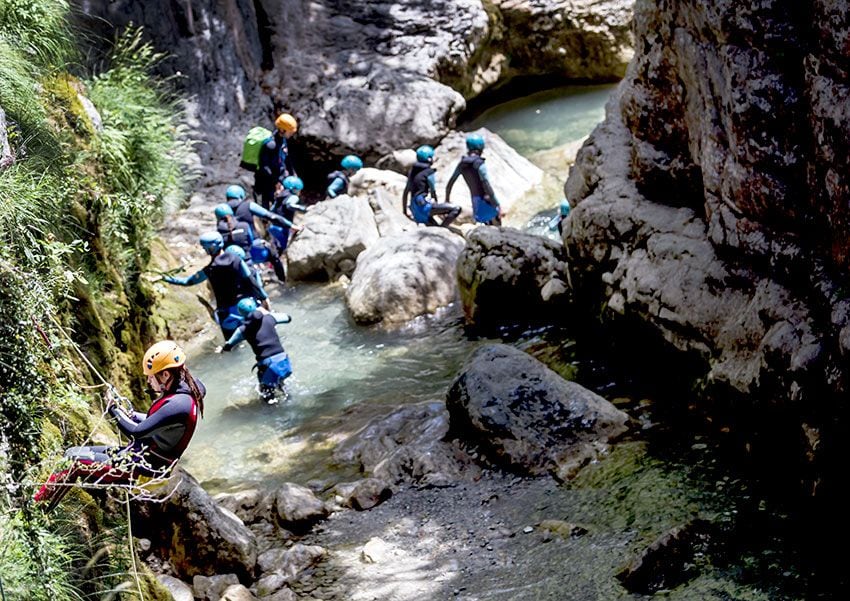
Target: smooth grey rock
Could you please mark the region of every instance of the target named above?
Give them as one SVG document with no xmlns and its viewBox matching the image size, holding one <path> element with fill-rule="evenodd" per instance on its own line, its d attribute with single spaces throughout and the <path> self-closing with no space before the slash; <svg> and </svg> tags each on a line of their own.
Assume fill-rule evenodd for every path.
<svg viewBox="0 0 850 601">
<path fill-rule="evenodd" d="M 262 555 L 263 577 L 258 583 L 257 592 L 262 597 L 270 595 L 276 592 L 286 584 L 295 580 L 303 572 L 319 563 L 327 555 L 327 551 L 321 546 L 296 543 L 292 547 L 271 549 Z"/>
<path fill-rule="evenodd" d="M 280 590 L 269 596 L 263 597 L 262 596 L 261 601 L 298 601 L 298 597 L 290 588 L 284 588 Z"/>
<path fill-rule="evenodd" d="M 507 345 L 498 344 L 484 346 L 475 351 L 452 384 L 447 395 L 447 405 L 451 418 L 451 434 L 467 441 L 477 442 L 499 462 L 534 475 L 549 473 L 563 480 L 568 479 L 606 448 L 606 444 L 626 431 L 628 416 L 603 398 L 575 383 L 565 380 L 528 354 Z"/>
<path fill-rule="evenodd" d="M 101 116 L 94 104 L 88 97 L 78 92 L 77 97 L 86 115 L 90 122 L 92 127 L 97 134 L 103 131 L 103 121 Z"/>
<path fill-rule="evenodd" d="M 381 563 L 390 559 L 391 549 L 387 543 L 378 537 L 373 537 L 362 547 L 360 558 L 363 563 Z"/>
<path fill-rule="evenodd" d="M 301 230 L 290 243 L 287 250 L 288 276 L 294 280 L 313 279 L 331 279 L 341 274 L 350 276 L 358 255 L 378 240 L 379 235 L 374 215 L 368 201 L 364 198 L 345 195 L 323 201 L 311 207 L 300 223 Z"/>
<path fill-rule="evenodd" d="M 557 242 L 510 228 L 485 227 L 478 227 L 467 236 L 467 244 L 457 261 L 457 278 L 465 316 L 467 323 L 486 330 L 523 321 L 563 320 L 569 301 L 567 284 L 569 276 L 564 249 Z"/>
<path fill-rule="evenodd" d="M 346 303 L 354 320 L 363 324 L 381 322 L 387 324 L 404 322 L 420 315 L 432 313 L 456 300 L 457 290 L 455 267 L 458 257 L 465 244 L 463 238 L 443 228 L 435 227 L 423 227 L 412 231 L 383 238 L 358 257 L 357 265 L 346 293 Z"/>
<path fill-rule="evenodd" d="M 275 507 L 278 518 L 288 528 L 298 530 L 306 529 L 316 522 L 326 518 L 329 512 L 324 503 L 314 495 L 310 489 L 294 483 L 284 483 L 275 491 Z"/>
<path fill-rule="evenodd" d="M 161 584 L 168 590 L 172 597 L 173 601 L 194 601 L 194 595 L 192 587 L 180 580 L 171 576 L 163 574 L 158 574 L 156 577 L 157 581 Z"/>
<path fill-rule="evenodd" d="M 244 586 L 240 584 L 236 584 L 228 587 L 223 593 L 220 601 L 256 601 L 256 597 Z"/>
<path fill-rule="evenodd" d="M 136 535 L 150 539 L 154 549 L 172 565 L 177 575 L 186 578 L 201 575 L 232 573 L 248 578 L 253 575 L 257 556 L 256 541 L 253 534 L 236 515 L 218 506 L 191 475 L 178 467 L 164 486 L 157 493 L 168 500 L 161 503 L 153 502 L 141 502 L 134 504 L 134 531 Z"/>
<path fill-rule="evenodd" d="M 222 575 L 215 575 L 210 577 L 199 575 L 194 576 L 192 586 L 196 598 L 205 601 L 218 601 L 225 590 L 231 586 L 239 583 L 238 577 L 234 574 L 226 574 Z"/>
<path fill-rule="evenodd" d="M 262 519 L 269 520 L 274 512 L 271 507 L 273 500 L 267 492 L 256 489 L 249 489 L 231 493 L 220 493 L 212 498 L 220 506 L 235 514 L 246 524 L 252 524 Z"/>
<path fill-rule="evenodd" d="M 367 510 L 378 505 L 389 498 L 392 494 L 390 487 L 382 480 L 375 478 L 368 478 L 355 482 L 338 484 L 334 489 L 333 493 L 342 498 L 342 506 L 360 510 Z"/>
</svg>

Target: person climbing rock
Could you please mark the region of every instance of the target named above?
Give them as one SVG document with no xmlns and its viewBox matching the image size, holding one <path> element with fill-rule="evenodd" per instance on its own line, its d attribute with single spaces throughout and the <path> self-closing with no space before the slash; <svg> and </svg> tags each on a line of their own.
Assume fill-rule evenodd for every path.
<svg viewBox="0 0 850 601">
<path fill-rule="evenodd" d="M 481 156 L 485 146 L 485 142 L 482 136 L 477 134 L 469 134 L 466 139 L 468 154 L 464 156 L 458 164 L 447 185 L 446 192 L 446 202 L 449 202 L 452 188 L 457 178 L 462 175 L 470 191 L 472 199 L 473 216 L 476 222 L 491 225 L 501 225 L 501 219 L 503 212 L 489 180 L 485 164 L 485 159 Z"/>
<path fill-rule="evenodd" d="M 408 174 L 407 184 L 403 193 L 402 203 L 403 213 L 418 223 L 427 225 L 448 227 L 458 216 L 461 210 L 459 206 L 442 203 L 438 203 L 435 175 L 436 171 L 432 166 L 434 154 L 434 150 L 431 146 L 423 145 L 416 150 L 417 160 L 411 168 Z M 434 216 L 442 216 L 441 223 L 437 223 Z M 410 214 L 408 214 L 408 199 L 411 195 Z"/>
<path fill-rule="evenodd" d="M 278 226 L 299 231 L 291 221 L 260 206 L 246 197 L 246 191 L 240 186 L 231 184 L 226 191 L 227 203 L 234 212 L 235 218 L 240 222 L 249 223 L 251 227 L 252 243 L 261 239 L 255 233 L 254 217 L 269 221 Z M 266 258 L 261 260 L 258 255 L 252 253 L 252 257 L 256 266 L 266 261 L 271 264 L 279 281 L 286 282 L 286 273 L 280 257 L 280 253 L 275 245 L 261 242 L 257 246 L 264 248 L 263 254 Z M 252 244 L 246 251 L 251 252 Z"/>
<path fill-rule="evenodd" d="M 215 319 L 222 331 L 224 338 L 228 339 L 242 322 L 236 307 L 239 300 L 248 297 L 259 299 L 268 308 L 268 294 L 253 276 L 250 267 L 235 254 L 223 252 L 223 237 L 217 232 L 210 232 L 202 235 L 198 241 L 211 258 L 210 263 L 201 270 L 190 276 L 184 277 L 164 276 L 163 281 L 171 284 L 183 286 L 193 286 L 209 280 L 216 300 Z"/>
<path fill-rule="evenodd" d="M 571 210 L 571 206 L 568 200 L 565 199 L 561 201 L 559 209 L 559 214 L 551 219 L 548 226 L 550 231 L 554 231 L 557 229 L 558 233 L 562 235 L 563 233 L 563 225 Z"/>
<path fill-rule="evenodd" d="M 245 262 L 249 267 L 252 273 L 252 276 L 259 287 L 263 287 L 263 280 L 261 272 L 253 263 L 243 248 L 237 245 L 232 245 L 225 247 L 224 251 L 235 255 Z"/>
<path fill-rule="evenodd" d="M 255 173 L 254 194 L 260 197 L 263 208 L 268 209 L 271 205 L 276 187 L 285 177 L 297 175 L 289 152 L 288 141 L 298 130 L 297 120 L 290 114 L 284 113 L 277 117 L 275 124 L 275 133 L 263 145 L 260 152 L 258 169 Z"/>
<path fill-rule="evenodd" d="M 260 394 L 266 400 L 272 403 L 276 391 L 282 387 L 284 381 L 292 372 L 290 360 L 282 345 L 276 330 L 276 325 L 292 322 L 289 314 L 275 314 L 258 307 L 256 301 L 250 297 L 239 301 L 238 310 L 244 321 L 223 346 L 218 348 L 217 352 L 228 351 L 244 340 L 248 342 L 255 355 Z"/>
<path fill-rule="evenodd" d="M 278 188 L 272 208 L 272 212 L 282 217 L 289 223 L 293 223 L 297 212 L 307 212 L 307 207 L 301 203 L 298 195 L 304 186 L 302 180 L 295 176 L 288 176 Z M 269 228 L 269 233 L 277 244 L 279 252 L 284 252 L 287 248 L 291 229 L 289 226 L 273 224 Z"/>
<path fill-rule="evenodd" d="M 95 446 L 73 447 L 66 450 L 65 457 L 73 462 L 69 468 L 53 473 L 33 497 L 36 502 L 49 503 L 48 508 L 55 506 L 69 491 L 72 483 L 79 482 L 102 485 L 135 484 L 139 477 L 166 478 L 187 447 L 194 433 L 199 416 L 203 417 L 203 400 L 206 393 L 204 385 L 192 375 L 185 365 L 186 357 L 180 346 L 172 341 L 161 341 L 151 346 L 143 357 L 142 370 L 152 391 L 158 396 L 146 414 L 121 408 L 113 394 L 107 392 L 107 411 L 116 421 L 118 429 L 131 440 L 125 446 Z"/>
<path fill-rule="evenodd" d="M 236 219 L 232 208 L 228 203 L 222 203 L 215 207 L 215 215 L 217 219 L 217 230 L 221 235 L 223 239 L 225 247 L 235 245 L 249 252 L 254 238 L 252 226 L 248 223 Z"/>
<path fill-rule="evenodd" d="M 334 198 L 342 194 L 347 194 L 351 177 L 358 171 L 363 168 L 363 163 L 361 158 L 355 155 L 346 155 L 340 162 L 341 170 L 334 171 L 328 175 L 329 184 L 326 193 L 326 198 Z"/>
</svg>

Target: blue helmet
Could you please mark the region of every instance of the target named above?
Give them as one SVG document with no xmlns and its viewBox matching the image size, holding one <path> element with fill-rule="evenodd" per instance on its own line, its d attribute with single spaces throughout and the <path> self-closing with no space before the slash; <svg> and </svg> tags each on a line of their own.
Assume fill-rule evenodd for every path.
<svg viewBox="0 0 850 601">
<path fill-rule="evenodd" d="M 294 176 L 287 176 L 283 181 L 283 187 L 288 190 L 293 191 L 298 191 L 303 190 L 304 186 L 303 182 L 300 177 Z"/>
<path fill-rule="evenodd" d="M 563 217 L 567 216 L 571 210 L 571 206 L 568 200 L 565 199 L 560 202 L 560 215 Z"/>
<path fill-rule="evenodd" d="M 344 169 L 350 169 L 356 171 L 363 167 L 363 162 L 361 158 L 355 155 L 348 155 L 342 158 L 340 165 Z"/>
<path fill-rule="evenodd" d="M 416 156 L 418 161 L 425 162 L 431 162 L 433 159 L 435 153 L 434 148 L 428 145 L 423 145 L 416 149 Z"/>
<path fill-rule="evenodd" d="M 256 300 L 251 297 L 247 297 L 240 300 L 237 304 L 237 310 L 242 317 L 246 317 L 252 313 L 256 310 L 258 306 Z"/>
<path fill-rule="evenodd" d="M 246 198 L 246 192 L 242 186 L 236 185 L 232 185 L 227 188 L 226 193 L 226 199 L 242 199 Z"/>
<path fill-rule="evenodd" d="M 225 217 L 234 215 L 233 209 L 226 203 L 221 203 L 216 206 L 214 211 L 217 219 L 221 219 Z"/>
<path fill-rule="evenodd" d="M 210 256 L 218 253 L 222 249 L 224 244 L 222 236 L 217 232 L 208 232 L 200 236 L 199 243 Z"/>
<path fill-rule="evenodd" d="M 466 143 L 467 149 L 471 151 L 476 150 L 483 150 L 485 146 L 485 142 L 483 137 L 479 134 L 471 134 L 466 137 Z"/>
<path fill-rule="evenodd" d="M 237 256 L 244 261 L 247 256 L 245 250 L 241 247 L 235 244 L 231 244 L 225 248 L 225 252 L 233 254 Z"/>
</svg>

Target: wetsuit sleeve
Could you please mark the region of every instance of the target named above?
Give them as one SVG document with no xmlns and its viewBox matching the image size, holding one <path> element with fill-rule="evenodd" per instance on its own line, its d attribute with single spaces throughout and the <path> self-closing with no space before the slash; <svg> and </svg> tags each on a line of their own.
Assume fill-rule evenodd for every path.
<svg viewBox="0 0 850 601">
<path fill-rule="evenodd" d="M 427 180 L 430 192 L 432 199 L 436 202 L 438 199 L 436 187 L 436 178 L 434 173 L 428 174 Z"/>
<path fill-rule="evenodd" d="M 250 212 L 255 216 L 275 223 L 287 225 L 289 227 L 293 226 L 292 222 L 281 216 L 271 212 L 252 201 L 249 206 Z"/>
<path fill-rule="evenodd" d="M 461 165 L 459 162 L 447 184 L 445 202 L 449 203 L 452 188 L 455 182 L 461 173 Z"/>
<path fill-rule="evenodd" d="M 495 206 L 499 206 L 499 202 L 496 197 L 488 178 L 488 174 L 487 172 L 486 165 L 482 163 L 478 169 L 478 173 L 481 179 L 482 184 L 484 188 L 485 192 L 489 197 L 489 202 Z"/>
<path fill-rule="evenodd" d="M 402 201 L 402 211 L 405 215 L 407 213 L 408 205 L 408 198 L 410 193 L 411 183 L 410 173 L 409 173 L 405 188 L 403 192 Z"/>
<path fill-rule="evenodd" d="M 336 177 L 327 188 L 327 196 L 331 198 L 335 198 L 342 190 L 344 187 L 344 182 L 342 178 Z"/>
<path fill-rule="evenodd" d="M 165 276 L 163 280 L 171 284 L 182 286 L 192 286 L 203 282 L 207 280 L 207 276 L 203 269 L 190 276 L 184 277 Z"/>
<path fill-rule="evenodd" d="M 289 323 L 293 320 L 289 314 L 281 313 L 274 313 L 272 314 L 276 321 L 276 324 L 284 324 Z"/>
<path fill-rule="evenodd" d="M 225 351 L 230 351 L 234 347 L 241 342 L 245 340 L 244 333 L 245 329 L 245 325 L 243 324 L 236 329 L 232 335 L 223 346 L 222 349 Z"/>
<path fill-rule="evenodd" d="M 292 195 L 286 200 L 285 204 L 288 208 L 302 212 L 307 212 L 307 207 L 299 202 L 300 198 L 296 195 Z"/>
<path fill-rule="evenodd" d="M 244 261 L 240 261 L 239 269 L 240 273 L 250 284 L 254 292 L 253 296 L 260 300 L 264 300 L 268 298 L 268 295 L 261 284 L 253 276 L 251 269 Z"/>
<path fill-rule="evenodd" d="M 276 146 L 275 141 L 271 140 L 262 146 L 259 159 L 259 170 L 268 177 L 271 177 L 273 172 L 271 166 L 274 160 L 276 151 Z"/>
<path fill-rule="evenodd" d="M 137 438 L 150 435 L 158 428 L 172 424 L 176 421 L 181 421 L 184 415 L 188 414 L 191 410 L 192 398 L 187 395 L 180 394 L 175 396 L 162 408 L 151 415 L 146 417 L 140 422 L 135 422 L 126 414 L 115 407 L 110 408 L 111 415 L 116 418 L 118 427 L 125 435 Z"/>
</svg>

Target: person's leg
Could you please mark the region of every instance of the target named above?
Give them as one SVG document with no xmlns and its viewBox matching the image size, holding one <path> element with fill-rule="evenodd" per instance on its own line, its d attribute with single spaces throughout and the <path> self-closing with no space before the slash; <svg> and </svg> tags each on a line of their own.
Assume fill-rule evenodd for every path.
<svg viewBox="0 0 850 601">
<path fill-rule="evenodd" d="M 273 268 L 276 276 L 281 283 L 286 283 L 286 272 L 281 260 L 279 251 L 275 243 L 273 242 L 269 244 L 269 262 Z"/>
<path fill-rule="evenodd" d="M 461 210 L 459 206 L 443 203 L 438 203 L 431 206 L 430 214 L 432 218 L 436 215 L 440 215 L 443 216 L 440 226 L 447 227 L 459 216 Z"/>
</svg>

